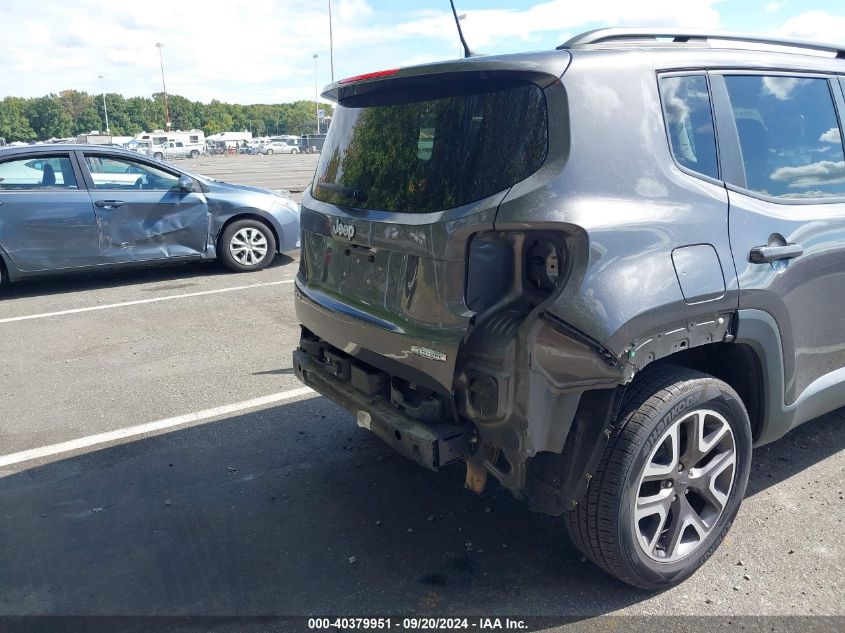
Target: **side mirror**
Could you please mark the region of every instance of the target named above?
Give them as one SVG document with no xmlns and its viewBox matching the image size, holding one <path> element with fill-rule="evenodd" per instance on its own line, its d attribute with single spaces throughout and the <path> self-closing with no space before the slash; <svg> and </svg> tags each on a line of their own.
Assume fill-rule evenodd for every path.
<svg viewBox="0 0 845 633">
<path fill-rule="evenodd" d="M 192 192 L 194 185 L 194 181 L 188 175 L 183 175 L 179 177 L 177 188 L 182 192 Z"/>
</svg>

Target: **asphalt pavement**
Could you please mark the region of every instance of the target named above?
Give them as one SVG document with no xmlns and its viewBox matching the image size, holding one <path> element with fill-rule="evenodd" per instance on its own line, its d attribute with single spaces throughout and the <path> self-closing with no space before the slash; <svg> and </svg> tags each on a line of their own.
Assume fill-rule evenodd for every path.
<svg viewBox="0 0 845 633">
<path fill-rule="evenodd" d="M 311 181 L 320 154 L 304 154 L 290 155 L 284 154 L 258 155 L 204 155 L 195 160 L 187 159 L 174 159 L 174 164 L 186 170 L 222 180 L 264 188 L 288 190 L 292 194 L 300 194 Z"/>
<path fill-rule="evenodd" d="M 480 497 L 463 490 L 463 472 L 457 466 L 432 474 L 397 456 L 338 407 L 301 387 L 292 374 L 290 354 L 298 339 L 291 284 L 297 267 L 295 254 L 258 273 L 235 275 L 212 263 L 168 266 L 19 283 L 6 289 L 0 299 L 0 448 L 0 615 L 318 615 L 546 615 L 551 625 L 598 615 L 756 616 L 845 615 L 845 439 L 843 410 L 807 423 L 778 442 L 755 451 L 749 492 L 729 537 L 709 562 L 682 586 L 658 594 L 634 590 L 588 564 L 568 541 L 561 520 L 532 513 L 494 483 Z M 182 162 L 189 169 L 231 181 L 301 191 L 309 182 L 315 156 L 218 157 Z"/>
</svg>

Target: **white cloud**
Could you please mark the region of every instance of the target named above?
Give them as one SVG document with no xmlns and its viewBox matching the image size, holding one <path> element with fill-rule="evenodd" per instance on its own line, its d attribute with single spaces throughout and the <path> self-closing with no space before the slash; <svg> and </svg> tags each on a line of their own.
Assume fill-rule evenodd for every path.
<svg viewBox="0 0 845 633">
<path fill-rule="evenodd" d="M 202 2 L 159 0 L 146 0 L 141 10 L 136 3 L 119 3 L 112 0 L 79 0 L 68 4 L 51 3 L 37 12 L 26 9 L 22 3 L 0 5 L 0 66 L 4 69 L 0 95 L 37 96 L 71 87 L 95 93 L 101 90 L 98 74 L 105 75 L 104 88 L 129 96 L 148 95 L 161 90 L 161 76 L 156 42 L 162 42 L 168 92 L 207 101 L 213 98 L 243 103 L 268 102 L 314 97 L 314 70 L 312 53 L 320 51 L 318 84 L 329 83 L 328 24 L 324 3 L 318 5 L 307 0 L 252 0 L 242 3 L 219 0 Z M 334 0 L 335 40 L 344 38 L 346 32 L 366 28 L 373 9 L 363 0 Z"/>
<path fill-rule="evenodd" d="M 141 4 L 107 0 L 75 0 L 71 3 L 46 3 L 0 2 L 0 95 L 37 96 L 71 87 L 97 94 L 102 88 L 97 76 L 103 73 L 105 89 L 128 96 L 153 94 L 162 88 L 156 42 L 163 42 L 168 92 L 207 102 L 213 98 L 231 102 L 250 103 L 314 98 L 314 52 L 319 53 L 317 83 L 321 87 L 329 82 L 329 42 L 326 3 L 307 0 L 251 0 L 245 3 L 228 0 L 147 0 Z M 582 3 L 565 0 L 523 0 L 527 8 L 466 10 L 467 18 L 463 23 L 471 49 L 486 53 L 543 48 L 569 39 L 570 35 L 595 27 L 629 25 L 719 27 L 718 0 L 644 0 L 635 3 L 625 0 L 593 0 Z M 377 10 L 372 0 L 332 0 L 336 78 L 403 64 L 458 58 L 458 40 L 448 2 L 440 9 L 414 9 L 401 1 Z"/>
<path fill-rule="evenodd" d="M 792 77 L 770 76 L 763 77 L 764 90 L 775 97 L 779 100 L 788 100 L 792 98 L 793 91 L 797 88 L 808 84 L 811 80 Z"/>
<path fill-rule="evenodd" d="M 765 5 L 765 11 L 771 13 L 776 12 L 783 8 L 787 3 L 782 1 L 780 2 L 770 2 Z"/>
<path fill-rule="evenodd" d="M 569 0 L 552 0 L 536 4 L 525 10 L 511 10 L 497 9 L 464 11 L 467 16 L 462 25 L 470 47 L 477 50 L 497 42 L 504 38 L 514 38 L 530 42 L 536 34 L 550 32 L 569 32 L 583 30 L 576 27 L 593 24 L 603 24 L 609 26 L 630 25 L 708 27 L 719 26 L 719 14 L 713 7 L 715 0 L 689 0 L 683 3 L 672 0 L 644 0 L 636 3 L 620 0 L 593 0 L 589 2 L 573 2 Z M 439 13 L 430 13 L 418 19 L 398 25 L 398 30 L 409 35 L 422 35 L 447 39 L 456 39 L 454 20 L 450 11 L 445 10 Z"/>
<path fill-rule="evenodd" d="M 779 167 L 771 174 L 770 178 L 775 181 L 786 182 L 787 186 L 795 188 L 822 185 L 838 184 L 845 182 L 845 161 L 834 162 L 830 161 L 821 161 L 797 167 Z"/>
<path fill-rule="evenodd" d="M 788 19 L 776 32 L 777 35 L 788 36 L 817 41 L 835 43 L 842 41 L 842 34 L 845 30 L 845 15 L 834 15 L 822 10 L 812 10 Z"/>
<path fill-rule="evenodd" d="M 825 142 L 835 144 L 841 144 L 841 137 L 839 128 L 831 128 L 823 133 L 820 137 L 818 141 Z"/>
</svg>

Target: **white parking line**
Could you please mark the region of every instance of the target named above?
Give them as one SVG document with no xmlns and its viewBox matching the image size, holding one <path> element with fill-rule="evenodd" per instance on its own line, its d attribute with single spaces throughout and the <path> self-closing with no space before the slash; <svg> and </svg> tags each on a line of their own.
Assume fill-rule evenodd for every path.
<svg viewBox="0 0 845 633">
<path fill-rule="evenodd" d="M 311 388 L 303 387 L 277 393 L 249 400 L 152 422 L 119 429 L 50 445 L 26 450 L 6 455 L 0 457 L 0 468 L 24 462 L 74 451 L 106 443 L 185 425 L 202 420 L 260 407 L 314 393 Z"/>
<path fill-rule="evenodd" d="M 31 315 L 4 318 L 0 319 L 0 324 L 28 320 L 45 318 L 78 313 L 145 304 L 206 295 L 236 291 L 260 287 L 294 283 L 293 279 L 267 282 L 241 286 L 210 290 L 131 301 L 58 311 Z"/>
</svg>

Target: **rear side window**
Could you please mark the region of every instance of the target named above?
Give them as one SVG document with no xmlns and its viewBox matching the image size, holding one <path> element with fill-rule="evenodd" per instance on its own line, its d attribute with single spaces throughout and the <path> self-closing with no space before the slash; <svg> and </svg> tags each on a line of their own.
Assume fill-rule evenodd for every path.
<svg viewBox="0 0 845 633">
<path fill-rule="evenodd" d="M 845 196 L 845 159 L 839 125 L 827 79 L 784 76 L 725 76 L 739 138 L 748 189 L 770 196 L 784 198 L 817 198 Z"/>
<path fill-rule="evenodd" d="M 85 160 L 96 190 L 169 190 L 175 188 L 178 183 L 178 176 L 147 164 L 135 161 L 131 159 L 97 155 L 86 155 Z"/>
<path fill-rule="evenodd" d="M 74 189 L 78 188 L 72 165 L 68 156 L 39 156 L 35 158 L 31 157 L 0 163 L 0 190 L 22 190 L 65 189 Z"/>
<path fill-rule="evenodd" d="M 438 93 L 418 89 L 412 92 L 391 91 L 385 95 L 369 97 L 369 102 L 351 104 L 345 101 L 336 109 L 331 128 L 320 158 L 312 193 L 316 199 L 343 206 L 394 212 L 421 213 L 444 210 L 467 204 L 504 190 L 535 172 L 544 162 L 547 150 L 547 118 L 545 97 L 539 86 L 523 83 L 498 84 L 465 82 L 460 85 L 437 87 Z"/>
<path fill-rule="evenodd" d="M 660 91 L 666 127 L 672 153 L 678 164 L 688 169 L 713 178 L 719 177 L 715 134 L 707 81 L 704 75 L 661 77 L 659 81 Z"/>
</svg>

